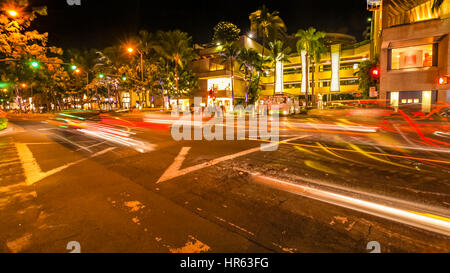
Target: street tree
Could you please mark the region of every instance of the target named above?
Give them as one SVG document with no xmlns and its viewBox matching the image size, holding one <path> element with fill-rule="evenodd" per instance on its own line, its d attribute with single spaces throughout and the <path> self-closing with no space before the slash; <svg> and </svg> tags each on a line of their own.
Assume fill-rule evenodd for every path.
<svg viewBox="0 0 450 273">
<path fill-rule="evenodd" d="M 239 39 L 241 30 L 238 27 L 232 23 L 224 21 L 223 21 L 221 22 L 220 22 L 214 27 L 214 31 L 213 42 L 223 44 L 234 42 L 238 40 Z"/>
<path fill-rule="evenodd" d="M 228 64 L 231 76 L 231 87 L 232 105 L 234 108 L 234 98 L 235 100 L 234 91 L 234 75 L 235 65 L 239 57 L 240 51 L 241 50 L 239 46 L 235 43 L 229 43 L 225 44 L 222 50 L 219 54 L 220 58 L 221 58 L 222 62 Z"/>
<path fill-rule="evenodd" d="M 297 45 L 297 51 L 300 56 L 304 51 L 306 55 L 306 60 L 305 65 L 306 71 L 310 72 L 310 68 L 314 63 L 314 69 L 316 63 L 320 62 L 320 58 L 321 54 L 325 51 L 324 40 L 326 33 L 318 31 L 315 28 L 311 27 L 306 30 L 298 30 L 295 36 L 298 38 Z M 307 72 L 306 79 L 306 104 L 308 107 L 308 100 L 310 85 L 310 76 Z M 312 88 L 312 94 L 314 98 L 314 91 L 315 83 L 313 77 Z M 313 75 L 315 72 L 313 70 Z"/>
<path fill-rule="evenodd" d="M 281 65 L 285 62 L 290 62 L 288 57 L 291 52 L 291 49 L 285 45 L 282 41 L 278 40 L 269 43 L 269 50 L 270 48 L 269 57 L 268 61 L 269 59 L 270 68 L 274 71 L 273 75 L 274 93 L 275 95 L 276 89 L 276 84 L 277 74 L 276 67 L 277 63 L 281 63 Z"/>
</svg>

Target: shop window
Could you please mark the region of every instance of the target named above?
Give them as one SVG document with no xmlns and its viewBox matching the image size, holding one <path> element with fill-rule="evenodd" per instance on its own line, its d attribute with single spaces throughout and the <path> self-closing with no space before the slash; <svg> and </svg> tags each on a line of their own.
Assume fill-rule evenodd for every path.
<svg viewBox="0 0 450 273">
<path fill-rule="evenodd" d="M 408 47 L 391 49 L 389 54 L 390 62 L 390 70 L 396 70 L 410 68 L 418 68 L 436 66 L 437 64 L 437 58 L 432 55 L 437 55 L 437 46 L 431 44 L 427 44 L 429 45 L 424 45 Z"/>
</svg>

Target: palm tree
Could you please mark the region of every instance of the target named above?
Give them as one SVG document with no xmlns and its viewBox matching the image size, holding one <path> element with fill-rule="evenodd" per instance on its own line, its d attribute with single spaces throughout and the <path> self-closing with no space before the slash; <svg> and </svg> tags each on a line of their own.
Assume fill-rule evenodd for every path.
<svg viewBox="0 0 450 273">
<path fill-rule="evenodd" d="M 433 12 L 434 10 L 439 9 L 444 2 L 444 0 L 433 0 L 432 7 Z"/>
<path fill-rule="evenodd" d="M 234 72 L 235 64 L 239 57 L 241 48 L 240 50 L 239 46 L 235 43 L 228 43 L 224 45 L 223 49 L 219 54 L 224 64 L 225 63 L 229 63 L 230 67 L 231 79 L 231 86 L 232 102 L 232 106 L 234 109 Z"/>
<path fill-rule="evenodd" d="M 306 54 L 306 60 L 305 64 L 301 64 L 306 66 L 307 75 L 306 76 L 306 104 L 308 107 L 308 92 L 310 87 L 309 80 L 309 70 L 313 59 L 315 65 L 320 59 L 320 55 L 324 50 L 324 44 L 323 40 L 326 35 L 326 33 L 318 31 L 317 32 L 315 28 L 311 27 L 306 30 L 299 30 L 295 36 L 298 38 L 297 45 L 297 51 L 300 56 L 304 51 Z M 314 79 L 313 77 L 312 88 L 312 95 L 314 95 L 314 88 L 315 86 Z M 313 71 L 314 76 L 315 71 Z"/>
<path fill-rule="evenodd" d="M 273 74 L 274 78 L 274 93 L 275 95 L 276 87 L 276 77 L 277 79 L 276 70 L 276 65 L 277 63 L 290 62 L 288 56 L 290 54 L 291 50 L 288 46 L 287 48 L 282 41 L 277 40 L 277 41 L 269 43 L 269 47 L 270 51 L 269 60 L 271 68 L 275 70 Z"/>
<path fill-rule="evenodd" d="M 164 31 L 159 31 L 156 36 L 157 36 L 158 44 L 153 47 L 162 57 L 171 62 L 174 68 L 175 78 L 176 83 L 177 101 L 177 105 L 179 105 L 179 100 L 181 95 L 179 87 L 179 71 L 196 56 L 193 48 L 191 45 L 192 39 L 187 33 L 176 30 L 173 31 L 163 32 Z"/>
<path fill-rule="evenodd" d="M 99 52 L 95 49 L 87 49 L 83 50 L 73 49 L 69 49 L 68 51 L 67 49 L 67 54 L 72 63 L 79 67 L 85 74 L 86 72 L 86 89 L 87 89 L 90 82 L 91 76 L 93 72 L 94 68 L 97 63 L 97 59 L 98 57 L 97 52 Z"/>
<path fill-rule="evenodd" d="M 242 48 L 238 57 L 238 61 L 240 65 L 239 71 L 244 71 L 245 93 L 245 103 L 248 104 L 248 93 L 250 85 L 249 86 L 248 80 L 253 78 L 253 76 L 256 70 L 257 65 L 260 63 L 260 57 L 257 51 L 253 49 Z"/>
<path fill-rule="evenodd" d="M 252 30 L 256 31 L 256 36 L 262 39 L 262 55 L 264 56 L 265 47 L 268 41 L 273 41 L 281 38 L 282 34 L 287 31 L 286 25 L 279 15 L 279 11 L 270 12 L 264 4 L 260 9 L 250 15 L 250 20 L 252 23 Z"/>
</svg>

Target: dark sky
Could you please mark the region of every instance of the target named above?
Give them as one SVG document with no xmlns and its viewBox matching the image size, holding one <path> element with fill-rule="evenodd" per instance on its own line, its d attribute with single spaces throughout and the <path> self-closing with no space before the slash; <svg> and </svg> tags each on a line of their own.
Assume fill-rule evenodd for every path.
<svg viewBox="0 0 450 273">
<path fill-rule="evenodd" d="M 367 25 L 367 18 L 371 15 L 366 10 L 366 0 L 336 0 L 332 1 L 316 0 L 212 0 L 186 0 L 182 1 L 160 0 L 81 0 L 81 6 L 69 6 L 66 0 L 29 0 L 34 5 L 47 5 L 49 15 L 36 20 L 34 25 L 42 32 L 49 32 L 51 44 L 65 48 L 80 47 L 86 47 L 101 48 L 124 41 L 140 29 L 146 29 L 150 31 L 176 29 L 190 33 L 196 43 L 202 43 L 209 42 L 212 36 L 212 28 L 220 21 L 225 20 L 233 22 L 245 33 L 249 30 L 249 14 L 265 4 L 271 10 L 278 10 L 288 29 L 288 33 L 295 33 L 298 29 L 313 26 L 323 31 L 347 33 L 356 36 L 357 40 L 362 40 L 362 34 Z"/>
</svg>

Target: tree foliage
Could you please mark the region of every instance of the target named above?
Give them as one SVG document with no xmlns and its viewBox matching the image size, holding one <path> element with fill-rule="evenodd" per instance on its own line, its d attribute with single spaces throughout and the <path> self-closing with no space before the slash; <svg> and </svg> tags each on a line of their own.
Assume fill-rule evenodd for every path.
<svg viewBox="0 0 450 273">
<path fill-rule="evenodd" d="M 217 43 L 217 42 L 222 43 L 229 43 L 237 41 L 239 39 L 241 31 L 237 26 L 232 23 L 223 21 L 217 24 L 214 28 L 214 32 L 213 41 Z"/>
<path fill-rule="evenodd" d="M 362 62 L 359 67 L 359 71 L 355 73 L 355 76 L 358 76 L 359 82 L 359 89 L 363 98 L 370 98 L 370 87 L 376 87 L 378 83 L 378 80 L 374 79 L 371 74 L 372 69 L 373 69 L 379 66 L 379 59 L 377 55 L 374 60 L 367 60 Z"/>
</svg>

